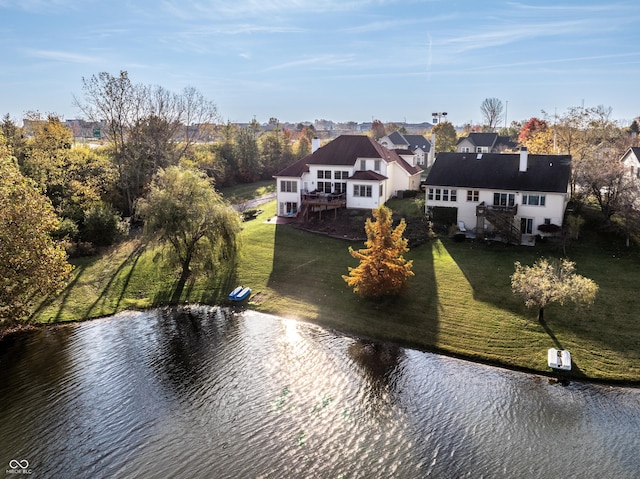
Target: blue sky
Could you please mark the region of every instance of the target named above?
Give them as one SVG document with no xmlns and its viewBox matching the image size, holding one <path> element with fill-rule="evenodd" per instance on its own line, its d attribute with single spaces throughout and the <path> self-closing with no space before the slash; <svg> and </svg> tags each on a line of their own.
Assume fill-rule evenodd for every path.
<svg viewBox="0 0 640 479">
<path fill-rule="evenodd" d="M 81 116 L 73 104 L 73 95 L 82 98 L 82 78 L 105 71 L 115 75 L 125 69 L 134 83 L 159 85 L 176 93 L 191 85 L 217 104 L 222 120 L 267 122 L 270 117 L 293 122 L 324 118 L 336 121 L 431 121 L 431 112 L 446 111 L 454 124 L 481 122 L 480 103 L 486 98 L 499 97 L 507 108 L 507 121 L 565 112 L 569 106 L 612 106 L 614 118 L 627 121 L 639 115 L 638 82 L 640 75 L 640 9 L 636 0 L 591 1 L 557 0 L 500 1 L 404 0 L 153 0 L 0 0 L 0 115 L 8 113 L 18 121 L 26 110 L 57 113 L 69 119 Z"/>
</svg>

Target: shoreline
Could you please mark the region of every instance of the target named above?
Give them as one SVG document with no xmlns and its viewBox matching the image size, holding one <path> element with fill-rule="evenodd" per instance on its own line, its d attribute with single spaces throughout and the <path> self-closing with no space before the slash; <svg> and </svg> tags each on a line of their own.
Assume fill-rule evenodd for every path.
<svg viewBox="0 0 640 479">
<path fill-rule="evenodd" d="M 602 378 L 576 377 L 571 375 L 571 371 L 543 371 L 511 365 L 474 356 L 459 354 L 437 348 L 431 348 L 414 343 L 408 343 L 386 339 L 381 339 L 359 334 L 342 331 L 326 325 L 321 322 L 308 319 L 302 319 L 288 318 L 278 313 L 265 312 L 246 306 L 238 306 L 189 302 L 187 303 L 157 305 L 149 308 L 139 309 L 126 309 L 110 315 L 81 319 L 48 323 L 31 323 L 4 328 L 0 328 L 0 344 L 9 338 L 46 328 L 51 329 L 80 324 L 91 321 L 113 318 L 118 315 L 156 310 L 167 308 L 184 308 L 204 306 L 214 308 L 224 308 L 238 312 L 251 311 L 276 318 L 295 321 L 319 327 L 338 335 L 356 340 L 369 341 L 442 356 L 505 370 L 523 373 L 547 378 L 551 382 L 566 385 L 572 381 L 581 383 L 640 389 L 640 381 L 621 380 Z"/>
</svg>

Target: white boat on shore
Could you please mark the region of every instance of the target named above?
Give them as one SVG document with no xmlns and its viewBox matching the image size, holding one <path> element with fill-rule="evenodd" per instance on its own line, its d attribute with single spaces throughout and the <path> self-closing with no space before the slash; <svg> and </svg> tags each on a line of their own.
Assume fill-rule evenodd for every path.
<svg viewBox="0 0 640 479">
<path fill-rule="evenodd" d="M 567 370 L 571 370 L 571 356 L 569 350 L 558 350 L 554 348 L 550 348 L 548 351 L 548 366 L 554 369 Z"/>
</svg>

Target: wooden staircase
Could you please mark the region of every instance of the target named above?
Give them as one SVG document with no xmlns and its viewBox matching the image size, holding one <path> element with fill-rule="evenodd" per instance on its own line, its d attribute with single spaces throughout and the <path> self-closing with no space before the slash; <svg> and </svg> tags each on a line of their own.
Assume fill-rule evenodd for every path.
<svg viewBox="0 0 640 479">
<path fill-rule="evenodd" d="M 482 202 L 476 208 L 476 213 L 478 228 L 478 235 L 484 237 L 484 219 L 493 226 L 495 234 L 505 243 L 520 244 L 522 239 L 521 230 L 514 220 L 517 213 L 517 205 L 511 206 L 490 206 Z"/>
</svg>

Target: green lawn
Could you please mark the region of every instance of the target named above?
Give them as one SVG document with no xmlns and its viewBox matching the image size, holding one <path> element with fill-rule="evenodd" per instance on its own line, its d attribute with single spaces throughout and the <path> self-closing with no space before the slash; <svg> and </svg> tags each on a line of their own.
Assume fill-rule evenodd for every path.
<svg viewBox="0 0 640 479">
<path fill-rule="evenodd" d="M 561 256 L 561 248 L 553 244 L 519 247 L 469 242 L 457 243 L 444 238 L 415 247 L 407 256 L 414 261 L 414 275 L 407 291 L 399 298 L 377 302 L 363 300 L 349 290 L 341 277 L 355 261 L 347 252 L 350 244 L 357 248 L 363 245 L 305 232 L 269 220 L 276 214 L 274 201 L 262 206 L 264 211 L 255 219 L 244 223 L 241 252 L 236 267 L 207 276 L 201 274 L 186 286 L 183 301 L 217 304 L 224 303 L 228 292 L 237 284 L 249 286 L 254 290 L 248 308 L 312 322 L 350 334 L 392 341 L 426 350 L 433 350 L 505 366 L 543 372 L 547 371 L 546 352 L 551 346 L 570 350 L 574 361 L 573 377 L 640 382 L 640 327 L 636 318 L 640 304 L 636 292 L 640 279 L 640 259 L 637 252 L 606 241 L 596 235 L 568 247 L 567 254 L 577 264 L 577 272 L 593 279 L 601 286 L 595 305 L 585 308 L 553 305 L 545 310 L 545 324 L 536 322 L 537 311 L 527 310 L 511 292 L 509 279 L 515 260 L 530 265 L 541 255 Z M 42 305 L 35 318 L 40 322 L 75 320 L 112 314 L 123 309 L 150 307 L 168 302 L 179 272 L 163 269 L 160 253 L 144 249 L 137 240 L 133 240 L 99 257 L 76 262 L 75 276 L 68 289 L 52 302 Z"/>
</svg>

